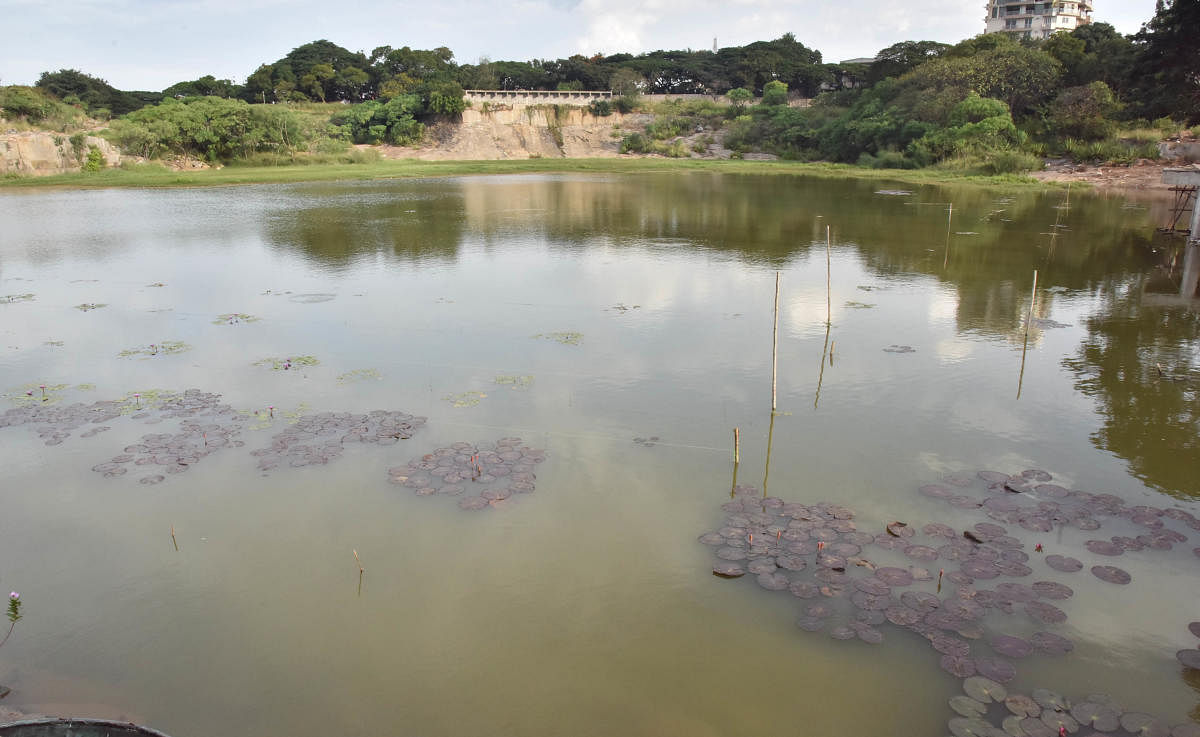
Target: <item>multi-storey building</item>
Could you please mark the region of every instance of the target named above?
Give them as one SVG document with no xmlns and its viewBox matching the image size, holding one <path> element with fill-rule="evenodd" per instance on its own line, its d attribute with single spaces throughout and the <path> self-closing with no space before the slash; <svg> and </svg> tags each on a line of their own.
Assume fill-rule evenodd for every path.
<svg viewBox="0 0 1200 737">
<path fill-rule="evenodd" d="M 1058 30 L 1071 31 L 1080 26 L 1091 22 L 1093 3 L 1089 0 L 1077 0 L 1045 2 L 1034 2 L 1011 0 L 988 0 L 986 7 L 986 33 L 1002 32 L 1034 39 L 1046 38 Z"/>
</svg>

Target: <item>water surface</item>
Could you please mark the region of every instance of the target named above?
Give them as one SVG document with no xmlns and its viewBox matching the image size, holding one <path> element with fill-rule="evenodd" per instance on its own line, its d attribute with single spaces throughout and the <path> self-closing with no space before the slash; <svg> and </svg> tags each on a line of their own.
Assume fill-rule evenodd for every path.
<svg viewBox="0 0 1200 737">
<path fill-rule="evenodd" d="M 0 428 L 0 586 L 21 591 L 27 614 L 0 655 L 0 682 L 14 689 L 4 704 L 28 711 L 135 718 L 179 737 L 219 734 L 729 735 L 762 732 L 928 735 L 946 732 L 947 698 L 962 690 L 921 637 L 885 624 L 882 645 L 837 641 L 796 628 L 800 600 L 712 574 L 713 552 L 695 538 L 722 525 L 732 482 L 732 431 L 741 429 L 739 482 L 791 502 L 847 504 L 871 534 L 893 520 L 967 527 L 986 518 L 918 495 L 917 488 L 953 472 L 1047 470 L 1064 486 L 1200 515 L 1198 313 L 1186 287 L 1187 253 L 1152 234 L 1162 206 L 1061 191 L 1016 193 L 928 186 L 886 196 L 874 182 L 678 173 L 631 176 L 525 176 L 160 191 L 12 193 L 1 198 L 0 312 L 0 389 L 6 409 L 50 397 L 46 407 L 198 388 L 245 412 L 240 447 L 226 449 L 152 487 L 136 483 L 144 467 L 111 479 L 90 470 L 148 434 L 174 432 L 178 419 L 121 415 L 102 433 L 49 446 L 27 426 Z M 1077 699 L 1100 690 L 1176 724 L 1195 709 L 1200 683 L 1174 660 L 1176 650 L 1197 645 L 1185 626 L 1197 616 L 1198 541 L 1101 560 L 1082 547 L 1089 538 L 1131 534 L 1120 519 L 1095 534 L 1068 528 L 1038 536 L 1014 527 L 1023 544 L 1129 570 L 1134 581 L 1123 588 L 1032 562 L 1033 577 L 1067 581 L 1075 590 L 1058 631 L 1076 641 L 1070 656 L 1021 659 L 1012 689 L 1055 688 Z M 388 470 L 455 442 L 483 445 L 514 436 L 547 453 L 533 492 L 478 512 L 388 482 Z M 397 410 L 429 418 L 413 437 L 388 446 L 351 445 L 329 465 L 260 471 L 252 454 L 304 413 Z M 781 273 L 777 414 L 771 426 L 772 314 L 776 271 Z M 990 613 L 983 629 L 1028 635 L 1029 621 Z M 284 371 L 255 361 L 307 357 Z M 156 353 L 171 340 L 186 351 Z"/>
</svg>

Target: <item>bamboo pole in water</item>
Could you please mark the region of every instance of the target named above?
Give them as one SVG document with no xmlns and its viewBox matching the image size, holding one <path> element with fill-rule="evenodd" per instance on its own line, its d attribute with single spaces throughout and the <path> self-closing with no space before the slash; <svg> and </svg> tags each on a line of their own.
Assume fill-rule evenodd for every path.
<svg viewBox="0 0 1200 737">
<path fill-rule="evenodd" d="M 773 343 L 772 360 L 772 400 L 771 407 L 773 413 L 776 410 L 777 404 L 777 358 L 780 287 L 781 272 L 777 271 L 776 276 L 774 313 Z"/>
<path fill-rule="evenodd" d="M 827 225 L 826 253 L 827 259 L 827 326 L 831 325 L 831 234 L 831 230 L 829 225 Z"/>
<path fill-rule="evenodd" d="M 734 430 L 734 460 L 735 464 L 740 462 L 740 445 L 739 428 L 735 427 Z"/>
<path fill-rule="evenodd" d="M 1026 360 L 1029 333 L 1030 327 L 1033 317 L 1036 299 L 1036 293 L 1038 273 L 1036 268 L 1033 273 L 1033 286 L 1031 292 L 1031 302 L 1026 321 L 1024 335 L 1022 357 L 1017 396 L 1018 401 L 1021 395 L 1023 384 L 1023 376 Z"/>
</svg>

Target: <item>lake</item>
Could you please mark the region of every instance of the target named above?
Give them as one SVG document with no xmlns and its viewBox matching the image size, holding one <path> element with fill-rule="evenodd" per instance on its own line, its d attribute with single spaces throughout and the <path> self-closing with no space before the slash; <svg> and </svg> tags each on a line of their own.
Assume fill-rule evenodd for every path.
<svg viewBox="0 0 1200 737">
<path fill-rule="evenodd" d="M 0 683 L 13 691 L 0 705 L 28 712 L 138 720 L 178 737 L 331 734 L 498 735 L 987 734 L 1005 724 L 1035 737 L 1071 711 L 1086 723 L 1126 717 L 1113 734 L 1197 734 L 1200 671 L 1182 666 L 1175 653 L 1196 648 L 1200 567 L 1200 310 L 1194 296 L 1198 254 L 1156 233 L 1168 205 L 1073 190 L 1012 191 L 815 178 L 687 174 L 515 176 L 193 189 L 13 192 L 0 195 L 0 587 L 21 592 L 23 618 L 0 653 Z M 981 704 L 975 673 L 1040 701 Z M 776 274 L 779 278 L 776 412 L 771 411 Z"/>
</svg>

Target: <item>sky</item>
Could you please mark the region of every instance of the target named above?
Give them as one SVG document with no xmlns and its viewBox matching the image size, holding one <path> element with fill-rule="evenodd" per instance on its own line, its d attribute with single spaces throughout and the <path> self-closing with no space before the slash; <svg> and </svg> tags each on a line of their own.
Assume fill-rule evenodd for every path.
<svg viewBox="0 0 1200 737">
<path fill-rule="evenodd" d="M 659 49 L 709 49 L 715 37 L 719 46 L 736 46 L 793 33 L 800 42 L 821 52 L 826 62 L 872 56 L 880 49 L 903 40 L 929 40 L 953 43 L 983 32 L 985 0 L 582 0 L 438 0 L 97 0 L 0 0 L 0 18 L 5 28 L 0 44 L 0 84 L 33 84 L 41 73 L 71 67 L 102 78 L 121 90 L 157 90 L 208 74 L 240 83 L 260 64 L 273 62 L 304 43 L 324 38 L 353 51 L 369 52 L 379 46 L 423 48 L 450 47 L 458 63 L 477 63 L 482 56 L 496 60 L 554 59 L 576 54 L 637 53 Z M 1133 33 L 1153 15 L 1154 0 L 1095 0 L 1094 20 L 1113 24 L 1121 33 Z"/>
</svg>

